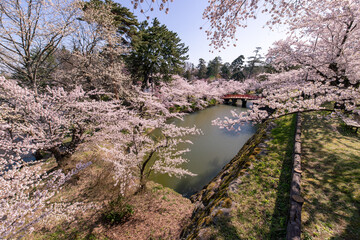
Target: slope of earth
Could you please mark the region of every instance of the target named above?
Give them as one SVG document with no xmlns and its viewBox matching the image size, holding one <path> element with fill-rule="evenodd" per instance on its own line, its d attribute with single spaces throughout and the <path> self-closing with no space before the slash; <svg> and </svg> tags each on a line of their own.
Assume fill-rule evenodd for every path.
<svg viewBox="0 0 360 240">
<path fill-rule="evenodd" d="M 160 239 L 179 239 L 181 230 L 190 218 L 193 208 L 193 206 L 189 199 L 183 197 L 171 189 L 162 187 L 161 185 L 149 182 L 145 193 L 133 196 L 130 203 L 134 206 L 136 210 L 134 215 L 125 223 L 108 228 L 104 228 L 100 231 L 109 239 L 120 240 L 137 240 Z"/>
<path fill-rule="evenodd" d="M 74 208 L 69 215 L 64 215 L 58 218 L 58 215 L 50 216 L 37 224 L 33 233 L 24 237 L 24 239 L 48 240 L 83 239 L 108 239 L 124 239 L 129 240 L 134 239 L 138 240 L 147 239 L 178 239 L 180 234 L 181 230 L 190 217 L 193 210 L 193 205 L 189 199 L 183 197 L 171 189 L 162 186 L 150 181 L 148 182 L 145 190 L 136 194 L 132 192 L 128 193 L 126 198 L 121 198 L 121 200 L 117 200 L 119 195 L 119 187 L 114 185 L 112 165 L 103 161 L 101 153 L 97 152 L 88 147 L 84 147 L 87 151 L 81 149 L 75 153 L 72 157 L 66 160 L 66 169 L 72 169 L 79 162 L 85 162 L 92 161 L 91 165 L 72 177 L 54 197 L 51 201 L 56 202 L 69 204 L 79 202 L 90 204 L 90 207 L 84 208 Z M 111 225 L 108 220 L 104 220 L 105 216 L 109 218 L 116 218 L 115 214 L 122 213 L 119 208 L 127 203 L 131 208 L 131 215 L 125 220 Z M 55 160 L 51 158 L 46 163 L 48 169 L 56 166 Z"/>
</svg>

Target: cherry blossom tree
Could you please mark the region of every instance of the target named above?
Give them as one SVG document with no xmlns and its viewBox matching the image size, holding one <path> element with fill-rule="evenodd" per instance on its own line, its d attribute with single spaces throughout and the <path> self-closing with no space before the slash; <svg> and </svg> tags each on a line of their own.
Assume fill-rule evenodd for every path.
<svg viewBox="0 0 360 240">
<path fill-rule="evenodd" d="M 14 239 L 15 237 L 19 239 L 23 236 L 34 231 L 34 225 L 38 222 L 44 220 L 52 215 L 71 217 L 71 213 L 74 208 L 86 210 L 86 208 L 93 207 L 82 203 L 75 204 L 71 203 L 58 205 L 50 204 L 49 201 L 66 181 L 83 169 L 92 163 L 79 163 L 73 170 L 66 174 L 59 170 L 47 175 L 46 173 L 41 174 L 43 171 L 40 165 L 32 165 L 25 162 L 17 161 L 16 164 L 11 164 L 11 167 L 6 169 L 0 167 L 1 174 L 0 179 L 1 186 L 0 193 L 0 208 L 1 212 L 0 216 L 1 220 L 0 225 L 0 237 L 3 239 Z M 2 161 L 1 159 L 1 164 L 10 164 Z M 23 151 L 24 147 L 17 150 Z M 3 138 L 0 142 L 4 142 Z"/>
<path fill-rule="evenodd" d="M 321 1 L 315 5 L 305 2 L 301 5 L 301 10 L 287 22 L 290 30 L 290 35 L 287 39 L 276 42 L 267 55 L 277 73 L 266 75 L 267 80 L 261 84 L 263 98 L 256 101 L 253 109 L 247 114 L 235 115 L 241 120 L 253 120 L 260 121 L 266 118 L 275 118 L 283 115 L 307 111 L 326 111 L 344 114 L 358 114 L 360 102 L 359 58 L 358 50 L 360 46 L 359 37 L 360 32 L 359 25 L 359 1 Z M 335 103 L 335 107 L 326 107 L 325 103 Z M 218 124 L 222 125 L 221 121 L 214 121 Z M 230 126 L 234 123 L 227 121 Z"/>
<path fill-rule="evenodd" d="M 258 81 L 254 79 L 249 79 L 243 82 L 231 80 L 218 79 L 217 81 L 209 82 L 205 80 L 197 80 L 190 82 L 183 78 L 178 76 L 173 76 L 173 80 L 168 83 L 161 83 L 155 94 L 167 108 L 182 107 L 184 111 L 190 112 L 194 110 L 202 109 L 209 106 L 209 102 L 212 98 L 217 101 L 221 101 L 221 96 L 234 93 L 243 94 L 256 89 L 260 86 Z"/>
<path fill-rule="evenodd" d="M 215 88 L 211 88 L 209 84 L 205 81 L 194 81 L 191 83 L 185 79 L 181 77 L 177 76 L 173 76 L 173 80 L 168 83 L 161 83 L 156 93 L 155 93 L 166 107 L 173 110 L 180 108 L 184 111 L 190 112 L 196 109 L 202 109 L 209 105 L 208 100 L 211 100 L 213 98 L 218 98 Z"/>
<path fill-rule="evenodd" d="M 63 87 L 69 89 L 81 83 L 85 89 L 102 87 L 120 96 L 124 91 L 123 86 L 128 84 L 127 79 L 119 69 L 124 69 L 121 57 L 126 51 L 122 43 L 122 37 L 118 24 L 116 16 L 112 11 L 113 4 L 109 2 L 100 5 L 95 1 L 86 3 L 78 0 L 54 1 L 25 1 L 5 0 L 0 3 L 0 63 L 5 71 L 22 80 L 23 85 L 29 87 L 37 93 L 38 89 L 43 89 L 49 84 Z M 51 67 L 47 67 L 49 62 L 53 61 Z"/>
<path fill-rule="evenodd" d="M 161 2 L 157 0 L 152 0 L 150 3 L 150 1 L 145 4 L 143 0 L 132 0 L 131 2 L 133 5 L 135 10 L 136 9 L 140 9 L 140 12 L 144 14 L 145 14 L 150 11 L 154 11 L 155 7 L 156 8 L 160 11 L 165 11 L 166 15 L 169 11 L 169 2 L 173 2 L 173 0 L 162 0 Z"/>
<path fill-rule="evenodd" d="M 235 44 L 236 39 L 235 35 L 239 27 L 247 27 L 248 20 L 256 19 L 258 14 L 266 14 L 270 15 L 269 25 L 283 23 L 285 18 L 292 18 L 297 16 L 298 12 L 301 12 L 304 5 L 315 5 L 319 0 L 307 0 L 303 1 L 295 0 L 284 0 L 280 1 L 276 0 L 209 0 L 208 5 L 204 10 L 203 15 L 203 19 L 207 20 L 209 27 L 205 32 L 211 41 L 211 45 L 216 49 L 225 48 L 231 44 Z M 154 0 L 145 3 L 141 0 L 133 0 L 132 3 L 135 9 L 139 8 L 141 13 L 145 14 L 150 11 L 152 11 L 156 8 L 161 11 L 169 12 L 170 4 L 168 4 L 174 0 Z M 341 0 L 334 0 L 337 2 L 341 2 Z"/>
<path fill-rule="evenodd" d="M 145 186 L 146 179 L 151 172 L 155 172 L 173 175 L 180 177 L 184 175 L 194 175 L 187 170 L 182 168 L 181 164 L 187 161 L 182 155 L 188 151 L 188 149 L 178 150 L 178 146 L 191 142 L 182 138 L 186 135 L 202 134 L 195 126 L 191 128 L 185 127 L 179 127 L 167 120 L 170 118 L 182 118 L 184 113 L 172 111 L 172 107 L 177 106 L 183 107 L 196 106 L 201 109 L 209 105 L 208 100 L 213 99 L 219 100 L 221 95 L 234 92 L 244 93 L 256 87 L 255 80 L 249 80 L 243 83 L 236 81 L 229 81 L 223 80 L 210 83 L 200 80 L 190 83 L 185 79 L 175 75 L 174 78 L 170 83 L 163 83 L 153 92 L 146 93 L 139 90 L 135 98 L 132 98 L 127 109 L 115 106 L 109 110 L 112 114 L 110 119 L 105 121 L 106 125 L 103 132 L 99 132 L 95 139 L 104 139 L 100 142 L 108 142 L 109 144 L 101 148 L 108 154 L 108 160 L 114 163 L 117 172 L 116 177 L 122 185 L 121 188 L 124 192 L 127 187 L 139 183 L 141 188 Z M 191 107 L 187 109 L 191 112 Z"/>
<path fill-rule="evenodd" d="M 268 13 L 271 17 L 268 23 L 273 24 L 280 23 L 283 18 L 288 17 L 292 17 L 297 14 L 301 5 L 305 2 L 316 2 L 316 0 L 296 1 L 298 0 L 285 0 L 281 1 L 273 0 L 224 0 L 210 0 L 208 5 L 204 11 L 203 18 L 207 20 L 210 25 L 209 29 L 205 31 L 208 37 L 211 41 L 211 45 L 216 49 L 224 48 L 232 43 L 236 46 L 235 41 L 237 40 L 235 36 L 238 27 L 247 27 L 247 21 L 251 19 L 255 19 L 259 13 Z"/>
<path fill-rule="evenodd" d="M 161 101 L 151 93 L 140 92 L 139 88 L 137 97 L 130 100 L 125 108 L 121 101 L 112 101 L 110 105 L 107 102 L 107 108 L 102 110 L 107 117 L 101 127 L 104 130 L 97 132 L 94 136 L 99 143 L 100 149 L 104 152 L 106 157 L 104 159 L 114 164 L 115 174 L 115 178 L 120 187 L 122 193 L 125 194 L 130 187 L 139 186 L 141 190 L 145 185 L 147 178 L 151 172 L 155 172 L 164 173 L 180 177 L 184 175 L 195 175 L 180 166 L 187 161 L 182 155 L 189 149 L 178 150 L 177 145 L 184 143 L 192 143 L 182 139 L 183 136 L 188 135 L 200 134 L 200 130 L 195 127 L 190 128 L 180 127 L 168 122 L 168 118 L 175 117 L 180 118 L 184 114 L 178 113 L 171 113 Z"/>
<path fill-rule="evenodd" d="M 8 125 L 8 134 L 15 141 L 17 137 L 25 136 L 31 138 L 32 149 L 41 149 L 45 151 L 50 151 L 54 156 L 58 164 L 61 165 L 64 158 L 73 152 L 80 143 L 84 140 L 85 134 L 85 130 L 91 130 L 91 125 L 93 118 L 91 108 L 96 104 L 92 102 L 88 103 L 89 94 L 84 92 L 79 86 L 69 93 L 60 88 L 47 88 L 47 92 L 42 94 L 36 94 L 35 91 L 20 87 L 15 81 L 7 80 L 1 77 L 0 82 L 0 100 L 2 107 L 7 110 L 1 113 L 1 120 Z M 68 136 L 70 138 L 70 142 L 66 144 L 63 143 Z M 13 136 L 14 132 L 18 134 Z"/>
<path fill-rule="evenodd" d="M 183 156 L 187 149 L 179 150 L 177 146 L 191 143 L 182 139 L 185 135 L 201 134 L 200 130 L 195 127 L 190 128 L 178 127 L 166 120 L 173 117 L 181 118 L 185 114 L 170 111 L 171 106 L 179 104 L 180 106 L 198 100 L 203 108 L 205 103 L 204 97 L 209 98 L 216 98 L 220 92 L 234 91 L 234 86 L 229 85 L 219 92 L 217 88 L 226 86 L 218 82 L 210 83 L 203 81 L 196 81 L 193 85 L 181 78 L 175 78 L 174 83 L 167 86 L 163 86 L 156 92 L 145 93 L 135 88 L 136 97 L 128 98 L 126 103 L 115 99 L 107 101 L 90 100 L 89 95 L 80 88 L 76 88 L 69 93 L 61 88 L 48 88 L 46 93 L 36 94 L 31 90 L 19 86 L 15 81 L 1 78 L 0 84 L 1 92 L 0 138 L 1 176 L 0 180 L 3 187 L 0 192 L 1 199 L 0 204 L 1 214 L 0 236 L 4 238 L 12 238 L 32 230 L 36 223 L 45 219 L 48 215 L 66 213 L 71 214 L 73 207 L 85 209 L 91 205 L 78 203 L 76 206 L 49 204 L 49 201 L 64 182 L 89 164 L 80 164 L 73 170 L 65 175 L 59 170 L 53 172 L 49 175 L 42 173 L 41 166 L 36 162 L 26 163 L 23 159 L 23 155 L 41 148 L 51 151 L 58 158 L 58 151 L 64 146 L 63 141 L 65 137 L 69 136 L 76 141 L 70 153 L 76 148 L 76 144 L 84 140 L 84 130 L 98 129 L 89 140 L 94 139 L 104 153 L 104 159 L 112 163 L 114 167 L 114 176 L 124 195 L 128 193 L 130 187 L 144 187 L 149 173 L 158 172 L 177 176 L 194 175 L 180 165 L 187 161 Z M 171 99 L 172 94 L 177 97 Z"/>
<path fill-rule="evenodd" d="M 62 89 L 47 89 L 48 93 L 37 94 L 33 91 L 19 86 L 16 81 L 0 77 L 0 182 L 1 186 L 0 193 L 0 238 L 19 238 L 25 232 L 33 230 L 33 225 L 51 214 L 67 213 L 66 209 L 72 204 L 60 206 L 53 205 L 48 202 L 60 187 L 69 179 L 91 163 L 79 163 L 76 168 L 65 174 L 60 169 L 49 173 L 44 172 L 41 162 L 35 161 L 26 161 L 24 157 L 39 149 L 43 149 L 52 152 L 59 164 L 63 154 L 60 150 L 60 146 L 64 146 L 63 141 L 69 135 L 71 140 L 65 152 L 71 153 L 83 139 L 84 128 L 90 129 L 89 124 L 94 118 L 90 117 L 93 103 L 86 104 L 87 95 L 79 87 L 70 92 L 66 92 Z M 79 206 L 84 206 L 81 202 Z"/>
</svg>

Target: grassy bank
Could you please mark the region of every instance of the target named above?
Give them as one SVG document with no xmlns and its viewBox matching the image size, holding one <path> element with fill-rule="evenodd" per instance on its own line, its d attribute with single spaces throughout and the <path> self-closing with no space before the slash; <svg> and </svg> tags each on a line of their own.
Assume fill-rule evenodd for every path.
<svg viewBox="0 0 360 240">
<path fill-rule="evenodd" d="M 82 161 L 93 161 L 92 165 L 69 181 L 54 199 L 54 201 L 83 201 L 95 203 L 100 208 L 77 212 L 76 218 L 72 220 L 65 219 L 46 222 L 43 226 L 39 226 L 31 236 L 26 236 L 26 239 L 172 239 L 178 239 L 183 226 L 190 221 L 192 225 L 190 239 L 202 238 L 207 239 L 285 239 L 289 205 L 289 193 L 295 121 L 293 115 L 277 119 L 272 130 L 263 126 L 247 145 L 218 176 L 197 195 L 197 206 L 204 204 L 198 211 L 198 216 L 189 220 L 194 206 L 186 199 L 172 190 L 151 182 L 144 193 L 130 196 L 124 201 L 131 206 L 131 214 L 125 221 L 115 224 L 105 223 L 103 217 L 110 200 L 114 200 L 118 190 L 114 185 L 111 173 L 111 166 L 98 160 L 102 158 L 91 151 L 80 151 L 68 160 L 67 170 L 73 168 L 76 163 Z M 360 135 L 345 128 L 339 121 L 320 118 L 315 114 L 305 114 L 302 130 L 302 146 L 303 150 L 302 163 L 303 170 L 302 179 L 302 194 L 305 199 L 302 215 L 302 239 L 360 239 Z M 55 164 L 49 158 L 48 168 Z"/>
<path fill-rule="evenodd" d="M 303 163 L 302 193 L 305 199 L 302 212 L 302 239 L 360 239 L 360 134 L 356 134 L 347 129 L 337 120 L 331 119 L 332 120 L 318 119 L 318 114 L 306 114 L 304 117 L 302 142 L 303 154 L 302 165 Z"/>
<path fill-rule="evenodd" d="M 184 231 L 184 235 L 189 239 L 281 239 L 285 237 L 288 211 L 292 156 L 295 121 L 294 116 L 287 116 L 276 121 L 276 127 L 271 130 L 264 125 L 259 128 L 257 132 L 244 146 L 239 153 L 229 164 L 225 166 L 221 173 L 216 177 L 200 192 L 195 196 L 196 214 L 191 218 L 191 223 Z"/>
<path fill-rule="evenodd" d="M 289 209 L 289 194 L 291 174 L 291 169 L 294 129 L 294 118 L 289 116 L 280 119 L 276 121 L 277 127 L 273 129 L 270 137 L 270 141 L 266 141 L 267 147 L 267 155 L 257 155 L 252 167 L 248 172 L 248 175 L 243 180 L 240 188 L 234 196 L 234 199 L 238 206 L 236 214 L 232 221 L 234 226 L 237 230 L 237 239 L 284 239 L 286 234 L 287 217 Z"/>
</svg>

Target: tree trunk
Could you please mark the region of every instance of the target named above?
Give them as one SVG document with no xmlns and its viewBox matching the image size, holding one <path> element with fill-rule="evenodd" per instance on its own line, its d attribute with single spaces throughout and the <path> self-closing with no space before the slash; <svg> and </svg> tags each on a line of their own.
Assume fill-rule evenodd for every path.
<svg viewBox="0 0 360 240">
<path fill-rule="evenodd" d="M 147 158 L 142 164 L 140 170 L 140 186 L 139 190 L 141 191 L 145 189 L 146 183 L 146 178 L 145 173 L 146 175 L 145 171 L 147 166 L 156 150 L 155 150 L 151 152 Z"/>
<path fill-rule="evenodd" d="M 48 150 L 54 155 L 54 156 L 58 166 L 56 167 L 59 169 L 63 169 L 65 166 L 65 159 L 70 155 L 67 153 L 62 153 L 59 147 L 55 146 L 57 147 L 54 147 Z"/>
<path fill-rule="evenodd" d="M 42 149 L 37 149 L 34 154 L 34 156 L 36 160 L 40 160 L 44 158 L 44 154 Z"/>
</svg>

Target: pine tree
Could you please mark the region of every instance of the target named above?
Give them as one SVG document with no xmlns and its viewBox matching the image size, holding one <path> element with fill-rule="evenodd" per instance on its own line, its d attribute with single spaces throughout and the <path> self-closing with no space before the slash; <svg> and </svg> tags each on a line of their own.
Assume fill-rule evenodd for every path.
<svg viewBox="0 0 360 240">
<path fill-rule="evenodd" d="M 169 81 L 172 74 L 179 73 L 184 63 L 184 61 L 188 59 L 188 55 L 184 55 L 188 52 L 188 49 L 175 32 L 169 31 L 165 25 L 161 25 L 159 21 L 155 18 L 152 23 L 152 27 L 148 25 L 147 21 L 141 23 L 139 31 L 138 39 L 134 40 L 132 44 L 133 49 L 127 58 L 127 63 L 128 69 L 132 76 L 134 81 L 141 81 L 144 88 L 151 83 L 155 83 L 159 81 Z"/>
<path fill-rule="evenodd" d="M 114 21 L 115 26 L 116 24 L 117 31 L 124 45 L 129 45 L 133 38 L 136 38 L 137 33 L 137 29 L 139 24 L 136 17 L 134 15 L 128 8 L 121 6 L 122 5 L 111 0 L 92 0 L 84 3 L 83 11 L 87 11 L 87 8 L 91 8 L 98 7 L 98 8 L 106 6 L 110 7 L 110 11 L 113 15 Z"/>
<path fill-rule="evenodd" d="M 245 79 L 245 74 L 244 76 L 243 69 L 244 59 L 245 59 L 243 55 L 241 55 L 238 57 L 232 62 L 230 67 L 232 72 L 232 76 L 231 78 L 238 81 L 244 79 Z"/>
<path fill-rule="evenodd" d="M 228 80 L 229 78 L 230 80 L 231 75 L 230 64 L 227 62 L 223 64 L 220 70 L 221 70 L 221 77 Z"/>
<path fill-rule="evenodd" d="M 256 47 L 256 49 L 254 51 L 255 55 L 248 58 L 248 66 L 247 71 L 248 69 L 248 76 L 246 77 L 250 78 L 253 74 L 254 71 L 256 67 L 263 64 L 262 58 L 263 60 L 263 58 L 260 53 L 261 47 Z"/>
<path fill-rule="evenodd" d="M 222 60 L 220 56 L 216 57 L 208 63 L 207 72 L 207 76 L 208 78 L 214 76 L 212 77 L 218 78 L 220 73 L 221 64 Z"/>
<path fill-rule="evenodd" d="M 200 58 L 199 61 L 199 63 L 197 67 L 198 70 L 197 77 L 200 79 L 206 78 L 206 74 L 207 70 L 206 65 L 206 61 L 202 58 Z"/>
</svg>

